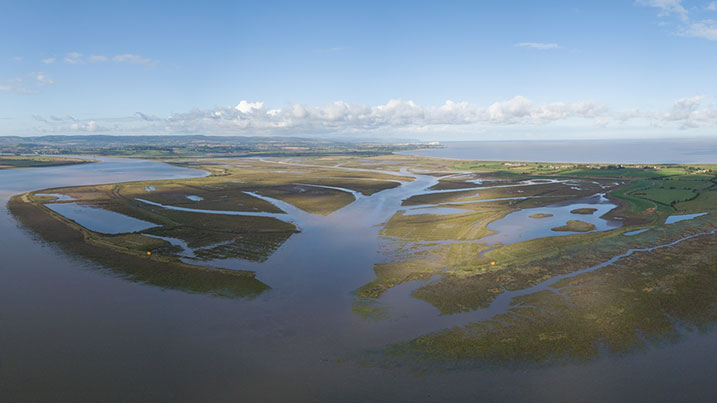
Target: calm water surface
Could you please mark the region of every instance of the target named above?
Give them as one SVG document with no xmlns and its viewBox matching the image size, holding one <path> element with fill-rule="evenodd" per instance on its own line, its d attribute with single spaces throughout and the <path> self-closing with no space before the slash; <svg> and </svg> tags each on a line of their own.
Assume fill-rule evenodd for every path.
<svg viewBox="0 0 717 403">
<path fill-rule="evenodd" d="M 140 231 L 157 226 L 156 224 L 141 220 L 108 210 L 82 205 L 75 203 L 47 203 L 46 206 L 57 213 L 74 221 L 78 224 L 93 231 L 106 234 L 113 234 L 128 233 Z"/>
<path fill-rule="evenodd" d="M 656 140 L 589 140 L 551 141 L 522 141 L 444 142 L 444 148 L 404 152 L 404 154 L 471 160 L 498 161 L 568 162 L 638 164 L 661 163 L 717 163 L 717 137 L 712 138 Z"/>
<path fill-rule="evenodd" d="M 704 215 L 708 213 L 697 213 L 695 214 L 694 214 L 672 215 L 666 218 L 665 224 L 670 224 L 686 220 L 690 220 Z"/>
<path fill-rule="evenodd" d="M 491 368 L 418 375 L 408 368 L 366 368 L 336 361 L 343 353 L 374 347 L 467 320 L 470 316 L 441 316 L 424 302 L 401 297 L 413 284 L 392 290 L 386 298 L 402 314 L 388 321 L 368 322 L 351 313 L 352 290 L 373 278 L 372 265 L 384 259 L 378 252 L 378 225 L 399 208 L 401 199 L 434 184 L 435 178 L 420 176 L 414 182 L 361 199 L 337 213 L 321 218 L 277 202 L 300 226 L 302 233 L 289 239 L 263 266 L 240 261 L 215 262 L 258 270 L 258 277 L 273 288 L 250 300 L 225 299 L 156 288 L 110 276 L 94 263 L 77 259 L 41 242 L 18 225 L 5 209 L 5 201 L 14 193 L 51 187 L 124 181 L 202 176 L 202 172 L 146 161 L 106 159 L 99 163 L 81 166 L 0 171 L 0 389 L 0 401 L 46 400 L 103 401 L 169 400 L 174 401 L 330 401 L 345 400 L 426 401 L 471 399 L 548 401 L 581 400 L 636 400 L 645 401 L 708 400 L 712 395 L 717 343 L 714 333 L 690 335 L 680 343 L 621 356 L 601 358 L 587 363 L 538 368 L 501 369 Z"/>
</svg>

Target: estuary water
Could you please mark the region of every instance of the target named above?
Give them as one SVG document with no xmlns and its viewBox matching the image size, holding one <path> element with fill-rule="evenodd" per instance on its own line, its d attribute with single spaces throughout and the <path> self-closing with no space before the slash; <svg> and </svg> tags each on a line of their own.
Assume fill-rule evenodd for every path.
<svg viewBox="0 0 717 403">
<path fill-rule="evenodd" d="M 688 335 L 681 343 L 619 356 L 607 356 L 582 364 L 516 368 L 482 368 L 420 375 L 405 367 L 375 368 L 337 360 L 343 353 L 374 347 L 465 322 L 470 316 L 439 315 L 429 304 L 400 296 L 410 287 L 399 287 L 387 297 L 400 304 L 400 315 L 387 321 L 367 321 L 351 312 L 352 290 L 373 278 L 372 265 L 384 259 L 378 251 L 378 225 L 400 208 L 400 200 L 435 184 L 435 178 L 421 175 L 399 187 L 363 197 L 331 216 L 320 218 L 274 200 L 300 226 L 302 233 L 291 238 L 264 264 L 222 261 L 222 265 L 257 270 L 257 277 L 273 288 L 252 299 L 228 299 L 153 287 L 110 275 L 95 263 L 67 255 L 52 245 L 46 245 L 16 223 L 4 206 L 11 194 L 50 187 L 200 176 L 206 173 L 155 162 L 119 159 L 104 159 L 92 165 L 0 171 L 0 397 L 2 401 L 348 401 L 364 400 L 407 401 L 465 400 L 592 401 L 638 400 L 643 401 L 706 400 L 711 396 L 717 356 L 717 338 L 714 333 Z"/>
<path fill-rule="evenodd" d="M 111 211 L 82 205 L 75 203 L 48 203 L 46 206 L 57 213 L 74 221 L 80 225 L 88 229 L 99 233 L 110 234 L 130 233 L 144 230 L 149 228 L 156 227 L 155 224 Z"/>
<path fill-rule="evenodd" d="M 717 163 L 717 137 L 703 138 L 639 140 L 577 140 L 563 141 L 559 140 L 547 141 L 476 141 L 444 142 L 440 148 L 403 152 L 403 154 L 470 160 L 497 161 L 565 162 L 632 164 L 685 163 Z"/>
</svg>

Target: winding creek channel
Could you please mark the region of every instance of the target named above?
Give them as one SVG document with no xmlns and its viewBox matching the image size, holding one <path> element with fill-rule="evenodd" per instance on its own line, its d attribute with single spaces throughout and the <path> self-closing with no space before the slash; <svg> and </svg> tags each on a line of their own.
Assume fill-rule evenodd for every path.
<svg viewBox="0 0 717 403">
<path fill-rule="evenodd" d="M 457 315 L 441 315 L 436 308 L 409 295 L 420 283 L 407 283 L 390 290 L 380 299 L 391 311 L 390 320 L 366 320 L 352 312 L 353 290 L 374 279 L 373 265 L 385 261 L 379 232 L 382 224 L 400 209 L 402 200 L 425 191 L 439 181 L 436 177 L 401 171 L 415 180 L 367 197 L 353 192 L 356 201 L 328 216 L 311 215 L 285 202 L 254 194 L 280 207 L 300 229 L 265 262 L 255 263 L 239 259 L 204 262 L 219 267 L 255 270 L 259 279 L 273 288 L 252 299 L 229 299 L 156 288 L 109 275 L 94 263 L 69 256 L 20 227 L 7 211 L 4 203 L 14 194 L 46 188 L 142 180 L 198 177 L 207 173 L 156 162 L 102 157 L 100 162 L 88 165 L 0 171 L 0 357 L 0 398 L 5 401 L 44 400 L 282 401 L 361 400 L 378 396 L 393 401 L 482 399 L 547 401 L 564 400 L 645 400 L 704 399 L 710 391 L 685 387 L 686 383 L 710 385 L 717 353 L 717 338 L 714 333 L 688 335 L 681 343 L 628 355 L 603 357 L 586 363 L 534 368 L 486 368 L 416 375 L 410 368 L 368 368 L 340 360 L 346 353 L 379 347 L 441 329 L 491 317 L 510 308 L 512 297 L 549 288 L 560 279 L 597 269 L 636 251 L 629 251 L 602 264 L 549 280 L 528 289 L 503 293 L 488 308 Z M 600 231 L 614 226 L 597 218 L 613 206 L 601 197 L 581 201 L 578 207 L 594 206 L 600 211 L 592 218 Z M 537 209 L 559 215 L 571 205 Z"/>
</svg>

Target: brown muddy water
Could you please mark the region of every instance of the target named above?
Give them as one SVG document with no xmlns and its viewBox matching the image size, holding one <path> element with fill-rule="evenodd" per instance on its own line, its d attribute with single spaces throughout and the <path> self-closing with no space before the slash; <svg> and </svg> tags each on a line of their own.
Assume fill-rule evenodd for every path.
<svg viewBox="0 0 717 403">
<path fill-rule="evenodd" d="M 393 313 L 389 320 L 367 321 L 352 312 L 353 290 L 373 278 L 372 265 L 386 259 L 379 252 L 378 225 L 400 208 L 400 200 L 432 185 L 436 179 L 418 174 L 413 182 L 363 198 L 327 217 L 318 218 L 277 202 L 302 229 L 265 262 L 259 265 L 237 260 L 213 262 L 218 265 L 257 270 L 257 278 L 273 288 L 252 299 L 229 299 L 158 288 L 117 278 L 93 263 L 70 256 L 20 227 L 4 206 L 10 195 L 49 187 L 200 176 L 205 173 L 155 162 L 121 159 L 105 159 L 92 165 L 0 171 L 0 401 L 419 401 L 474 400 L 497 401 L 641 401 L 708 400 L 713 397 L 717 340 L 715 333 L 689 334 L 680 343 L 658 346 L 621 356 L 606 356 L 584 363 L 502 368 L 492 367 L 418 373 L 409 366 L 375 367 L 361 365 L 349 358 L 362 351 L 468 321 L 478 314 L 440 315 L 433 307 L 408 295 L 414 283 L 395 288 L 383 298 Z"/>
</svg>

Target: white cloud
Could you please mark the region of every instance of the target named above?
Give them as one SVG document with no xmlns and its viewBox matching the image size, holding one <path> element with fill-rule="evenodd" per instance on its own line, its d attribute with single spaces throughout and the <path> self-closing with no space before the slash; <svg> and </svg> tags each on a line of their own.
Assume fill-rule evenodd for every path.
<svg viewBox="0 0 717 403">
<path fill-rule="evenodd" d="M 23 58 L 18 56 L 14 56 L 16 57 L 12 57 L 10 60 L 14 62 L 22 62 L 23 60 Z"/>
<path fill-rule="evenodd" d="M 55 82 L 46 74 L 48 73 L 39 72 L 37 73 L 30 73 L 30 75 L 29 76 L 35 80 L 35 85 L 38 86 L 46 86 L 53 85 Z"/>
<path fill-rule="evenodd" d="M 688 18 L 688 12 L 682 5 L 682 0 L 638 0 L 637 3 L 644 6 L 654 7 L 659 9 L 658 16 L 663 17 L 674 15 L 677 15 L 681 20 L 686 21 Z"/>
<path fill-rule="evenodd" d="M 64 59 L 65 63 L 72 64 L 79 64 L 83 63 L 82 54 L 77 52 L 69 52 L 71 53 L 67 53 Z"/>
<path fill-rule="evenodd" d="M 9 92 L 19 94 L 38 94 L 37 90 L 28 88 L 32 83 L 36 87 L 44 87 L 52 85 L 56 82 L 46 73 L 39 72 L 28 73 L 25 77 L 14 77 L 0 82 L 0 92 Z"/>
<path fill-rule="evenodd" d="M 691 128 L 703 126 L 717 126 L 717 108 L 700 108 L 705 98 L 704 96 L 699 95 L 697 96 L 679 99 L 674 103 L 671 110 L 662 117 L 662 121 L 667 121 L 678 122 L 684 128 Z"/>
<path fill-rule="evenodd" d="M 154 66 L 157 62 L 150 59 L 146 58 L 133 54 L 121 54 L 113 57 L 112 59 L 114 62 L 136 64 L 150 66 Z"/>
<path fill-rule="evenodd" d="M 672 110 L 665 115 L 665 119 L 674 121 L 677 120 L 684 120 L 689 119 L 693 112 L 697 110 L 701 103 L 704 97 L 700 95 L 692 97 L 678 99 L 673 105 Z"/>
<path fill-rule="evenodd" d="M 713 20 L 708 19 L 693 23 L 692 23 L 687 26 L 682 33 L 686 36 L 698 37 L 710 40 L 714 40 L 717 41 L 717 22 Z"/>
<path fill-rule="evenodd" d="M 100 63 L 112 61 L 118 63 L 124 63 L 148 66 L 149 67 L 154 67 L 158 62 L 154 60 L 133 54 L 119 54 L 112 57 L 101 55 L 93 55 L 86 57 L 81 53 L 77 52 L 68 52 L 64 58 L 64 62 L 70 64 L 96 63 Z M 51 64 L 55 62 L 55 58 L 42 59 L 42 62 L 46 64 Z"/>
<path fill-rule="evenodd" d="M 53 132 L 69 132 L 104 131 L 112 133 L 172 133 L 272 135 L 359 135 L 407 133 L 412 134 L 463 131 L 477 132 L 510 127 L 535 129 L 552 125 L 562 125 L 566 127 L 603 128 L 609 125 L 616 128 L 637 124 L 658 127 L 692 128 L 717 126 L 717 108 L 703 106 L 706 97 L 696 96 L 679 99 L 665 112 L 644 111 L 637 109 L 615 112 L 605 105 L 589 101 L 536 104 L 521 95 L 508 100 L 495 102 L 483 107 L 466 102 L 447 101 L 439 106 L 423 106 L 411 101 L 393 99 L 381 105 L 362 105 L 336 101 L 321 106 L 294 104 L 279 108 L 267 108 L 263 102 L 251 102 L 243 100 L 235 106 L 219 107 L 211 109 L 197 109 L 164 117 L 138 112 L 133 116 L 109 119 L 78 120 L 70 116 L 63 118 L 52 116 L 42 121 L 45 125 L 38 130 Z"/>
<path fill-rule="evenodd" d="M 84 122 L 80 122 L 71 124 L 70 129 L 71 131 L 82 132 L 95 132 L 99 130 L 101 130 L 100 129 L 95 121 L 91 120 L 90 121 Z"/>
<path fill-rule="evenodd" d="M 42 63 L 45 64 L 53 64 L 56 60 L 57 59 L 50 57 L 52 58 L 46 58 L 41 60 Z"/>
<path fill-rule="evenodd" d="M 264 104 L 263 102 L 258 102 L 250 103 L 245 100 L 243 100 L 234 108 L 237 110 L 243 113 L 249 113 L 254 110 L 262 109 Z"/>
<path fill-rule="evenodd" d="M 535 105 L 525 97 L 518 96 L 509 100 L 496 102 L 486 107 L 481 107 L 465 102 L 446 101 L 443 105 L 436 107 L 419 105 L 412 101 L 393 99 L 382 105 L 370 106 L 337 101 L 320 106 L 296 104 L 274 109 L 266 108 L 263 102 L 251 102 L 243 100 L 233 107 L 220 107 L 205 110 L 197 109 L 163 118 L 139 112 L 128 121 L 119 122 L 119 131 L 158 132 L 233 134 L 241 133 L 277 134 L 298 132 L 309 133 L 357 133 L 376 130 L 399 131 L 424 130 L 428 128 L 466 126 L 494 126 L 524 124 L 529 125 L 542 125 L 569 119 L 591 119 L 608 114 L 608 108 L 590 101 L 582 102 L 560 102 L 541 105 Z M 60 125 L 61 130 L 78 130 L 83 126 L 73 125 Z"/>
<path fill-rule="evenodd" d="M 688 10 L 682 6 L 682 0 L 638 0 L 638 4 L 657 8 L 661 11 L 657 15 L 661 17 L 674 15 L 678 16 L 681 22 L 676 34 L 688 37 L 694 37 L 712 40 L 717 40 L 717 22 L 711 19 L 695 20 L 690 18 Z M 711 11 L 717 11 L 717 2 L 710 2 L 704 9 Z"/>
<path fill-rule="evenodd" d="M 520 47 L 525 47 L 540 50 L 546 50 L 555 49 L 559 48 L 559 45 L 555 43 L 528 42 L 527 42 L 519 42 L 521 43 L 517 43 L 513 46 Z"/>
<path fill-rule="evenodd" d="M 23 77 L 14 77 L 4 81 L 4 83 L 0 81 L 0 92 L 10 92 L 20 94 L 34 94 L 38 91 L 29 90 L 25 85 Z"/>
</svg>

